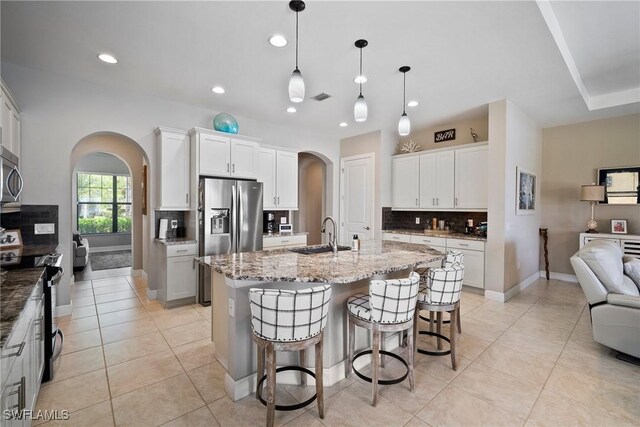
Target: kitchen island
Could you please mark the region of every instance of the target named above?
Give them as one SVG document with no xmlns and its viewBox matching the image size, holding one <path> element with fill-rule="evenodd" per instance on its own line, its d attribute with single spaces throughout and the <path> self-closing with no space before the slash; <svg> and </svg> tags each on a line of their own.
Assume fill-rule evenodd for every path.
<svg viewBox="0 0 640 427">
<path fill-rule="evenodd" d="M 369 279 L 407 277 L 412 270 L 440 264 L 445 255 L 441 252 L 424 245 L 385 241 L 364 242 L 359 252 L 341 251 L 336 255 L 332 253 L 300 254 L 287 249 L 212 256 L 197 258 L 197 262 L 211 268 L 212 304 L 212 340 L 215 345 L 216 357 L 226 370 L 225 389 L 230 398 L 237 400 L 253 392 L 256 384 L 256 349 L 251 338 L 251 319 L 248 295 L 249 288 L 299 289 L 327 283 L 332 284 L 332 300 L 324 336 L 324 385 L 329 386 L 344 378 L 344 364 L 346 357 L 346 299 L 357 292 L 368 292 Z M 278 353 L 278 366 L 298 364 L 297 355 L 288 353 Z M 363 347 L 368 344 L 368 334 L 358 328 L 356 335 L 356 346 Z M 279 383 L 295 383 L 298 377 L 294 374 L 287 376 L 283 374 L 277 378 Z M 313 366 L 313 356 L 309 354 L 305 365 Z"/>
</svg>

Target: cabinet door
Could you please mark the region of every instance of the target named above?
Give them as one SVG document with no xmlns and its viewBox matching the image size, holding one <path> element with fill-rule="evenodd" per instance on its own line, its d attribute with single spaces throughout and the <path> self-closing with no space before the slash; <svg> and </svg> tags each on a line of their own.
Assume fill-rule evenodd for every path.
<svg viewBox="0 0 640 427">
<path fill-rule="evenodd" d="M 455 150 L 455 166 L 456 178 L 455 182 L 456 190 L 456 208 L 467 209 L 487 209 L 488 205 L 488 146 L 483 146 Z"/>
<path fill-rule="evenodd" d="M 13 143 L 11 132 L 12 111 L 12 107 L 7 97 L 2 95 L 2 146 L 13 153 L 12 141 Z"/>
<path fill-rule="evenodd" d="M 277 200 L 276 189 L 276 149 L 260 148 L 258 155 L 258 175 L 257 180 L 263 183 L 263 209 L 275 209 Z"/>
<path fill-rule="evenodd" d="M 413 156 L 407 157 L 394 158 L 392 161 L 393 177 L 393 207 L 398 208 L 415 208 L 419 207 L 419 156 Z"/>
<path fill-rule="evenodd" d="M 453 151 L 438 152 L 436 156 L 437 160 L 437 180 L 436 178 L 437 185 L 436 208 L 454 208 L 455 188 L 454 182 L 455 178 L 455 157 Z"/>
<path fill-rule="evenodd" d="M 190 162 L 189 151 L 189 141 L 186 134 L 170 133 L 162 133 L 160 142 L 161 156 L 161 197 L 160 204 L 161 208 L 182 209 L 189 209 Z"/>
<path fill-rule="evenodd" d="M 166 300 L 169 301 L 190 297 L 195 297 L 196 293 L 196 274 L 192 256 L 167 257 L 167 295 Z"/>
<path fill-rule="evenodd" d="M 231 139 L 231 176 L 242 178 L 257 178 L 256 165 L 256 155 L 258 148 L 258 143 L 236 139 Z"/>
<path fill-rule="evenodd" d="M 11 135 L 11 146 L 10 151 L 14 154 L 19 157 L 20 155 L 20 134 L 21 130 L 20 127 L 20 118 L 16 111 L 11 111 L 11 125 L 10 129 Z"/>
<path fill-rule="evenodd" d="M 231 167 L 230 160 L 231 156 L 230 149 L 230 139 L 214 135 L 200 134 L 199 139 L 200 143 L 199 162 L 200 175 L 213 176 L 230 176 L 231 172 Z"/>
<path fill-rule="evenodd" d="M 478 251 L 457 249 L 464 254 L 463 265 L 464 263 L 464 278 L 463 283 L 464 285 L 478 288 L 484 288 L 484 252 Z"/>
<path fill-rule="evenodd" d="M 436 154 L 427 154 L 419 156 L 419 181 L 420 203 L 420 208 L 436 208 L 437 188 L 437 158 Z"/>
<path fill-rule="evenodd" d="M 278 209 L 298 209 L 298 154 L 284 151 L 277 151 L 276 172 L 276 200 Z"/>
</svg>

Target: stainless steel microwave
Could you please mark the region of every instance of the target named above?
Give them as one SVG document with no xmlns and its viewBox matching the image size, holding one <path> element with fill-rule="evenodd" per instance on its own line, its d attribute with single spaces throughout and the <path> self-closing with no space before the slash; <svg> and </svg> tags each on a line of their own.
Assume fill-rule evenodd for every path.
<svg viewBox="0 0 640 427">
<path fill-rule="evenodd" d="M 17 210 L 20 206 L 20 194 L 22 193 L 24 182 L 19 170 L 19 164 L 18 157 L 2 147 L 0 156 L 2 162 L 2 166 L 0 174 L 0 179 L 2 183 L 1 195 L 2 211 L 6 212 L 10 210 Z"/>
</svg>

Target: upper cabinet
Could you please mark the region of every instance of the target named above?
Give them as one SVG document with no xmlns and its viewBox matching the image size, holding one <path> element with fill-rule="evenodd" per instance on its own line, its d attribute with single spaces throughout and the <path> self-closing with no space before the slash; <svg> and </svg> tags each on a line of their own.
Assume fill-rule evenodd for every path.
<svg viewBox="0 0 640 427">
<path fill-rule="evenodd" d="M 158 171 L 159 183 L 158 187 L 159 197 L 159 204 L 158 209 L 169 210 L 189 210 L 190 202 L 190 147 L 188 134 L 182 131 L 165 128 L 159 128 L 156 130 L 158 149 Z"/>
<path fill-rule="evenodd" d="M 461 209 L 488 209 L 488 145 L 483 146 L 464 148 L 455 150 L 456 200 L 456 208 Z"/>
<path fill-rule="evenodd" d="M 253 179 L 257 178 L 256 167 L 258 152 L 258 144 L 257 140 L 247 137 L 232 136 L 211 130 L 195 128 L 191 132 L 192 141 L 197 159 L 196 163 L 198 171 L 198 175 L 216 177 L 229 177 Z"/>
<path fill-rule="evenodd" d="M 1 86 L 0 97 L 2 112 L 1 111 L 2 139 L 2 147 L 17 156 L 20 156 L 20 132 L 21 123 L 20 110 L 6 85 L 2 81 Z"/>
<path fill-rule="evenodd" d="M 475 144 L 468 147 L 435 150 L 428 152 L 397 156 L 392 159 L 393 177 L 393 209 L 416 210 L 486 210 L 488 205 L 488 144 L 479 145 Z"/>
<path fill-rule="evenodd" d="M 259 182 L 263 182 L 263 209 L 280 209 L 293 210 L 298 209 L 298 153 L 273 149 L 272 148 L 260 147 L 258 157 L 258 174 L 257 178 Z"/>
<path fill-rule="evenodd" d="M 393 207 L 398 208 L 415 209 L 419 208 L 419 202 L 420 194 L 419 190 L 420 172 L 420 166 L 419 157 L 414 156 L 410 157 L 397 157 L 392 159 L 393 179 Z"/>
</svg>

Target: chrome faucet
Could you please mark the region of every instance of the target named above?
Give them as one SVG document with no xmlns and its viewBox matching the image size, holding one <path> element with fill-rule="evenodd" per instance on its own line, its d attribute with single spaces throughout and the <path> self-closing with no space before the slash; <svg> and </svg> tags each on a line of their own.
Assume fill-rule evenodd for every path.
<svg viewBox="0 0 640 427">
<path fill-rule="evenodd" d="M 329 246 L 332 248 L 334 256 L 338 254 L 337 231 L 335 220 L 330 216 L 328 216 L 323 220 L 321 228 L 321 233 L 326 233 L 326 223 L 330 220 L 333 225 L 333 235 L 329 232 Z"/>
</svg>

